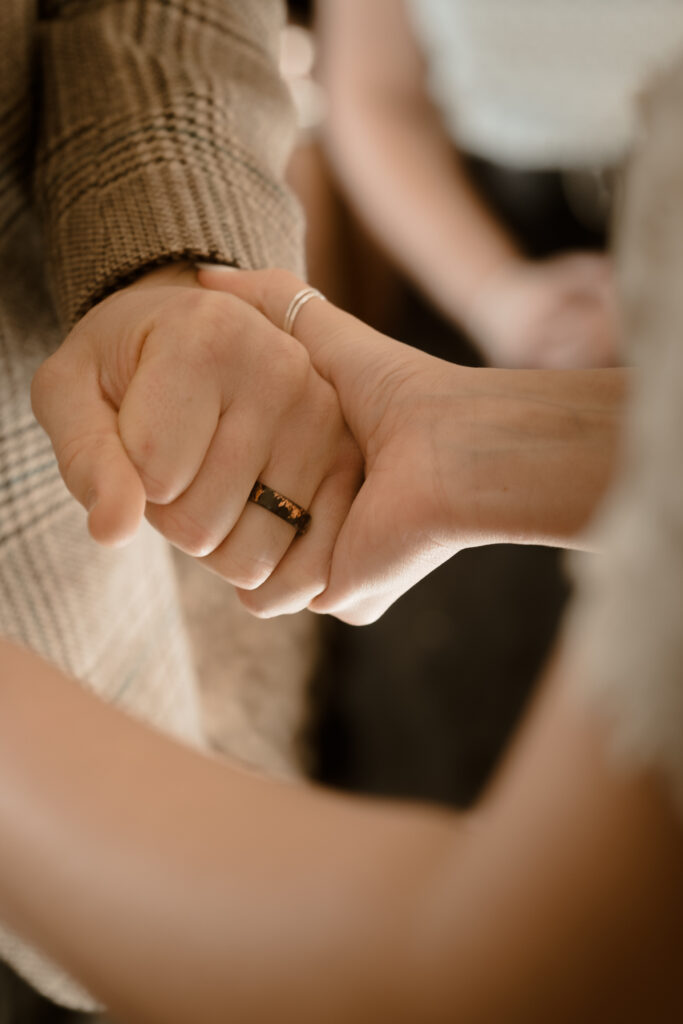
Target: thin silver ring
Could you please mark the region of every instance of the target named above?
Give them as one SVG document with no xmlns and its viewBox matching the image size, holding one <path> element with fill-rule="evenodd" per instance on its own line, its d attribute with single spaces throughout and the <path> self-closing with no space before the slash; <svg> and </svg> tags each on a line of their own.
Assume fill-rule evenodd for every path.
<svg viewBox="0 0 683 1024">
<path fill-rule="evenodd" d="M 288 305 L 285 315 L 283 325 L 283 329 L 286 333 L 293 334 L 293 329 L 296 318 L 303 307 L 311 298 L 319 298 L 325 302 L 325 296 L 318 290 L 309 286 L 296 293 Z"/>
</svg>

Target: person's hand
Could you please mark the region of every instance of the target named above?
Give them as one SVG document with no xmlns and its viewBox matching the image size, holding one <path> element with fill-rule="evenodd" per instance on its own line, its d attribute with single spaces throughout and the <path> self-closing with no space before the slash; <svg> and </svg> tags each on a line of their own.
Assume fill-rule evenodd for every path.
<svg viewBox="0 0 683 1024">
<path fill-rule="evenodd" d="M 315 372 L 306 349 L 237 297 L 199 288 L 193 269 L 173 267 L 157 271 L 99 303 L 75 326 L 55 354 L 44 363 L 33 380 L 32 397 L 35 415 L 50 436 L 67 488 L 88 509 L 90 533 L 100 543 L 116 545 L 130 540 L 144 515 L 167 539 L 243 590 L 260 589 L 260 610 L 265 613 L 299 610 L 326 588 L 332 547 L 361 480 L 361 458 L 344 423 L 334 389 Z M 247 500 L 257 479 L 311 511 L 309 532 L 298 538 L 293 526 Z"/>
<path fill-rule="evenodd" d="M 294 324 L 294 335 L 309 350 L 314 366 L 338 391 L 345 418 L 364 456 L 366 478 L 343 525 L 334 550 L 329 585 L 309 606 L 313 611 L 330 613 L 351 624 L 364 624 L 375 620 L 404 592 L 470 540 L 470 523 L 453 512 L 460 494 L 464 506 L 469 489 L 465 479 L 453 480 L 454 444 L 452 434 L 452 417 L 460 373 L 467 375 L 467 370 L 431 357 L 380 334 L 328 303 L 314 299 L 302 308 Z M 302 288 L 302 282 L 286 271 L 227 273 L 220 269 L 200 271 L 199 280 L 208 288 L 225 290 L 259 308 L 275 325 L 282 325 L 291 298 Z M 467 425 L 463 424 L 459 442 L 463 467 L 469 462 Z M 243 597 L 246 607 L 260 613 L 262 594 L 257 590 Z"/>
<path fill-rule="evenodd" d="M 345 419 L 365 459 L 365 478 L 335 542 L 328 588 L 308 605 L 314 611 L 330 613 L 354 625 L 374 621 L 411 586 L 463 547 L 502 542 L 581 546 L 581 535 L 608 483 L 618 445 L 626 383 L 625 372 L 518 370 L 467 368 L 436 359 L 377 332 L 328 303 L 315 298 L 302 307 L 293 325 L 294 336 L 306 347 L 318 372 L 335 387 Z M 276 325 L 282 325 L 289 305 L 303 284 L 287 271 L 227 273 L 213 268 L 198 274 L 203 286 L 233 293 L 262 311 Z M 258 613 L 262 594 L 258 590 L 244 596 L 247 607 Z"/>
<path fill-rule="evenodd" d="M 489 364 L 502 367 L 581 368 L 612 366 L 618 363 L 618 324 L 611 265 L 605 256 L 587 253 L 574 253 L 537 261 L 513 259 L 498 270 L 476 291 L 466 317 L 467 329 L 484 353 Z"/>
</svg>

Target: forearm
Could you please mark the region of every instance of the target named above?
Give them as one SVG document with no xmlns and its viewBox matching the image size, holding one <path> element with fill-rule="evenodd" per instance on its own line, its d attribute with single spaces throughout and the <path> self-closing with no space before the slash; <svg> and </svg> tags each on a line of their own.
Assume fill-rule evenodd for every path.
<svg viewBox="0 0 683 1024">
<path fill-rule="evenodd" d="M 419 974 L 418 923 L 422 893 L 428 891 L 442 852 L 452 841 L 453 817 L 346 800 L 265 780 L 184 749 L 95 700 L 34 657 L 0 642 L 0 916 L 62 962 L 127 1021 L 262 1021 L 279 1014 L 304 1021 L 418 1019 Z"/>
<path fill-rule="evenodd" d="M 483 204 L 471 183 L 426 92 L 418 53 L 401 3 L 384 0 L 379 5 L 333 2 L 321 6 L 320 19 L 323 47 L 323 72 L 329 95 L 328 147 L 332 162 L 349 197 L 377 238 L 431 299 L 451 318 L 467 322 L 470 303 L 482 283 L 519 254 L 513 241 Z M 382 48 L 370 45 L 382 38 Z"/>
<path fill-rule="evenodd" d="M 681 834 L 656 778 L 615 776 L 604 755 L 604 733 L 556 679 L 475 828 L 460 836 L 450 816 L 363 803 L 270 783 L 185 750 L 98 702 L 36 659 L 0 643 L 0 913 L 3 919 L 59 959 L 110 1005 L 118 1020 L 173 1023 L 239 1020 L 359 1021 L 441 1022 L 458 1016 L 472 1024 L 494 1021 L 603 1020 L 606 1006 L 623 1021 L 641 1021 L 655 1005 L 662 1020 L 677 1019 L 681 1001 L 679 985 Z M 642 959 L 643 935 L 652 955 Z M 623 984 L 626 976 L 639 979 L 637 987 Z"/>
<path fill-rule="evenodd" d="M 504 542 L 580 547 L 586 543 L 583 533 L 609 483 L 617 458 L 629 373 L 620 369 L 581 371 L 513 371 L 454 367 L 451 412 L 438 423 L 442 432 L 435 449 L 444 453 L 440 476 L 447 499 L 455 544 L 462 535 L 463 515 L 472 544 Z"/>
<path fill-rule="evenodd" d="M 605 1020 L 636 1024 L 651 1020 L 673 1023 L 682 1019 L 683 993 L 680 983 L 680 952 L 683 936 L 683 831 L 662 775 L 640 763 L 616 756 L 610 722 L 602 719 L 584 697 L 590 682 L 580 676 L 573 650 L 567 649 L 554 658 L 540 693 L 480 811 L 480 827 L 452 865 L 451 887 L 443 886 L 442 930 L 434 942 L 435 958 L 441 953 L 442 977 L 446 977 L 450 960 L 453 981 L 444 1000 L 459 1011 L 451 1017 L 472 1024 L 575 1024 L 602 1024 Z"/>
<path fill-rule="evenodd" d="M 330 134 L 330 154 L 347 194 L 369 228 L 393 258 L 445 315 L 466 326 L 475 296 L 486 280 L 493 277 L 508 263 L 521 257 L 516 245 L 493 218 L 473 188 L 455 151 L 440 134 L 441 130 L 434 113 L 426 104 L 407 109 L 396 102 L 367 98 L 344 112 L 338 111 L 339 122 Z"/>
</svg>

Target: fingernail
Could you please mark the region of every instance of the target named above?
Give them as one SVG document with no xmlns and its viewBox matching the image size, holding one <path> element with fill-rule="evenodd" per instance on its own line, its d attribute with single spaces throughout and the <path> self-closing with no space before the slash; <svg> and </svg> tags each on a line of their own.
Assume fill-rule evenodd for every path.
<svg viewBox="0 0 683 1024">
<path fill-rule="evenodd" d="M 217 264 L 205 262 L 195 262 L 196 269 L 201 270 L 224 272 L 237 272 L 240 268 L 233 266 L 222 264 Z"/>
</svg>

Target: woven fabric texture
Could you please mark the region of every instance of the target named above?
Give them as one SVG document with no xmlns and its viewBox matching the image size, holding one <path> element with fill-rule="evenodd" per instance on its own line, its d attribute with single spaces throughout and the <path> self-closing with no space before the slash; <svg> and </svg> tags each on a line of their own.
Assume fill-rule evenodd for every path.
<svg viewBox="0 0 683 1024">
<path fill-rule="evenodd" d="M 48 440 L 32 416 L 29 389 L 34 370 L 59 344 L 67 327 L 100 298 L 146 268 L 185 256 L 255 267 L 279 264 L 302 271 L 302 227 L 297 207 L 282 182 L 294 130 L 293 114 L 276 66 L 283 7 L 274 0 L 4 0 L 0 5 L 0 37 L 4 51 L 0 82 L 0 633 L 37 651 L 108 700 L 192 744 L 204 743 L 194 667 L 169 548 L 151 529 L 144 529 L 132 546 L 117 552 L 98 547 L 87 536 L 83 511 L 65 490 Z M 60 970 L 0 928 L 0 955 L 49 998 L 76 1009 L 93 1009 L 94 1001 Z M 220 618 L 223 643 L 241 626 L 239 616 L 228 610 Z M 241 745 L 269 761 L 268 740 L 260 745 L 241 734 Z M 251 727 L 248 714 L 233 714 L 243 733 Z M 280 736 L 276 762 L 286 763 L 286 741 Z M 242 672 L 250 672 L 248 656 L 241 650 Z"/>
<path fill-rule="evenodd" d="M 604 553 L 598 558 L 572 558 L 578 596 L 567 627 L 577 657 L 584 696 L 609 722 L 615 760 L 626 770 L 645 766 L 656 769 L 666 781 L 683 815 L 683 475 L 681 471 L 681 439 L 683 435 L 683 347 L 680 336 L 683 319 L 683 207 L 681 200 L 683 141 L 679 127 L 683 90 L 683 62 L 653 86 L 644 104 L 644 138 L 632 161 L 625 186 L 617 252 L 626 340 L 638 372 L 627 433 L 621 476 L 610 493 L 595 528 L 595 541 Z"/>
</svg>

